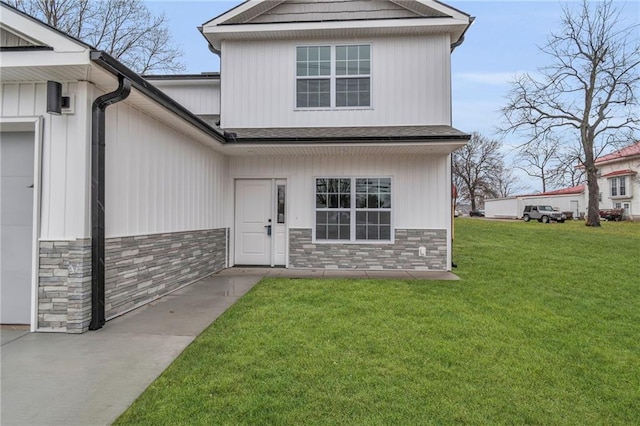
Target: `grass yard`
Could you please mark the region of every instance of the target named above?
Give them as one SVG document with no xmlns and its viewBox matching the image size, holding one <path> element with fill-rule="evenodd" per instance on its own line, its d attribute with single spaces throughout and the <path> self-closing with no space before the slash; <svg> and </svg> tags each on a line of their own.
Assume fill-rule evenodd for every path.
<svg viewBox="0 0 640 426">
<path fill-rule="evenodd" d="M 120 424 L 400 424 L 565 424 L 586 425 L 640 424 L 640 223 L 604 223 L 600 229 L 585 228 L 583 221 L 554 224 L 491 221 L 457 218 L 454 256 L 460 281 L 309 280 L 269 279 L 263 281 L 210 327 L 177 359 L 115 423 Z"/>
</svg>

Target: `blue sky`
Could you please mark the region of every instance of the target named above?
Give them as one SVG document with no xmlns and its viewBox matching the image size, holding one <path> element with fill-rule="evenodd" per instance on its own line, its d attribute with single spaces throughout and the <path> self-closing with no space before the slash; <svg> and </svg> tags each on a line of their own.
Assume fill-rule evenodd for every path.
<svg viewBox="0 0 640 426">
<path fill-rule="evenodd" d="M 467 0 L 448 1 L 444 2 L 475 17 L 475 22 L 468 31 L 465 42 L 455 50 L 452 57 L 453 89 L 453 126 L 466 132 L 478 131 L 486 136 L 502 139 L 495 131 L 501 120 L 498 110 L 503 106 L 509 86 L 508 81 L 519 72 L 533 72 L 547 62 L 548 58 L 539 53 L 538 46 L 544 45 L 548 33 L 559 29 L 562 6 L 579 7 L 580 1 L 561 2 L 549 0 L 527 1 L 489 1 Z M 240 3 L 240 1 L 192 1 L 152 0 L 147 2 L 153 12 L 165 12 L 169 18 L 172 35 L 184 52 L 183 60 L 187 67 L 186 73 L 196 73 L 219 70 L 218 58 L 207 49 L 207 43 L 196 28 L 212 18 Z M 619 1 L 618 6 L 622 6 L 629 22 L 640 23 L 640 1 Z M 514 141 L 504 140 L 505 148 Z"/>
</svg>

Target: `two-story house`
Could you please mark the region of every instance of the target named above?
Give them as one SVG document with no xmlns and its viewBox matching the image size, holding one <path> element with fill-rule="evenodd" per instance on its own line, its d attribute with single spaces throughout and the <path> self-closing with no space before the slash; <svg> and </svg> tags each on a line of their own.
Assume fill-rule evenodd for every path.
<svg viewBox="0 0 640 426">
<path fill-rule="evenodd" d="M 219 270 L 241 264 L 294 268 L 451 270 L 451 153 L 466 143 L 470 136 L 452 127 L 451 82 L 451 52 L 461 43 L 473 18 L 435 0 L 397 1 L 248 1 L 204 24 L 200 30 L 222 62 L 219 74 L 147 77 L 137 75 L 112 57 L 2 3 L 1 24 L 0 154 L 2 163 L 2 264 L 2 323 L 29 323 L 32 330 L 81 332 Z"/>
<path fill-rule="evenodd" d="M 596 166 L 598 169 L 598 183 L 601 193 L 601 208 L 612 209 L 610 208 L 623 209 L 623 217 L 635 219 L 640 219 L 640 181 L 638 175 L 640 171 L 640 141 L 614 152 L 596 159 Z"/>
</svg>

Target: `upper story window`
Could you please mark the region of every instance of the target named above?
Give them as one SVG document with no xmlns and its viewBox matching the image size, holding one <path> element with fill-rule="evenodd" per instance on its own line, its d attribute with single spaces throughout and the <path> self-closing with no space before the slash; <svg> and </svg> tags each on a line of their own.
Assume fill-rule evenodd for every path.
<svg viewBox="0 0 640 426">
<path fill-rule="evenodd" d="M 297 55 L 296 68 L 297 80 L 296 85 L 297 103 L 297 107 L 304 108 L 330 107 L 331 98 L 330 94 L 331 72 L 331 46 L 310 46 L 308 47 L 297 47 Z"/>
<path fill-rule="evenodd" d="M 610 183 L 611 197 L 626 196 L 626 176 L 616 177 L 610 179 Z"/>
<path fill-rule="evenodd" d="M 300 46 L 296 48 L 296 108 L 326 108 L 367 107 L 371 106 L 371 45 L 338 45 L 336 46 Z"/>
</svg>

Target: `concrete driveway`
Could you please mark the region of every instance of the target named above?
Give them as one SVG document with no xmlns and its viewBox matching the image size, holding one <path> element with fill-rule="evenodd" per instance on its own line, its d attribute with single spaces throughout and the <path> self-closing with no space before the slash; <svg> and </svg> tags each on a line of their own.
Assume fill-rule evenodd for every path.
<svg viewBox="0 0 640 426">
<path fill-rule="evenodd" d="M 63 334 L 29 333 L 23 328 L 2 326 L 2 344 L 0 351 L 0 425 L 107 425 L 114 421 L 185 348 L 189 343 L 230 306 L 253 287 L 264 275 L 255 272 L 251 274 L 215 275 L 177 291 L 150 304 L 106 323 L 101 330 L 78 335 Z"/>
</svg>

